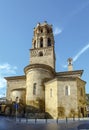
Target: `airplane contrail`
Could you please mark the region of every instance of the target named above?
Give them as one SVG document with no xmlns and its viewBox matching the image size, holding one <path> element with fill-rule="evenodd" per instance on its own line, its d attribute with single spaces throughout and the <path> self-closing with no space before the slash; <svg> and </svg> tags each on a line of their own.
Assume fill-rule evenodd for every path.
<svg viewBox="0 0 89 130">
<path fill-rule="evenodd" d="M 73 58 L 73 62 L 77 61 L 77 60 L 83 53 L 89 49 L 89 43 L 81 49 Z M 63 68 L 67 68 L 67 67 L 66 63 L 64 66 L 63 64 Z"/>
<path fill-rule="evenodd" d="M 89 49 L 89 44 L 88 44 L 82 48 L 73 58 L 73 62 L 75 62 L 83 53 Z"/>
</svg>

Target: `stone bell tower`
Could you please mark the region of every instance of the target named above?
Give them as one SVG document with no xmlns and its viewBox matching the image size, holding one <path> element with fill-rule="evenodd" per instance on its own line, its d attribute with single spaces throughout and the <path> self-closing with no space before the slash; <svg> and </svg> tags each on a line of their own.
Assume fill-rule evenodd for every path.
<svg viewBox="0 0 89 130">
<path fill-rule="evenodd" d="M 41 24 L 39 23 L 34 29 L 34 34 L 32 42 L 32 49 L 30 49 L 30 64 L 24 68 L 24 69 L 26 76 L 26 104 L 38 109 L 42 111 L 44 111 L 45 107 L 45 89 L 44 80 L 47 79 L 52 79 L 54 77 L 55 73 L 55 60 L 54 43 L 54 38 L 52 29 L 52 25 L 47 24 L 47 22 L 45 22 Z"/>
<path fill-rule="evenodd" d="M 32 49 L 30 49 L 30 64 L 45 64 L 51 66 L 54 70 L 55 68 L 55 59 L 54 44 L 54 38 L 53 34 L 52 25 L 47 24 L 46 20 L 45 22 L 41 24 L 39 22 L 37 25 L 34 29 L 34 35 L 32 41 Z"/>
</svg>

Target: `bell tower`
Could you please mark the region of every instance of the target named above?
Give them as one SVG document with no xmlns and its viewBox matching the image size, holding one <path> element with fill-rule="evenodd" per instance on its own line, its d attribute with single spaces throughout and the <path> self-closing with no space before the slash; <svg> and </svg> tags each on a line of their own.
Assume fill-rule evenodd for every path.
<svg viewBox="0 0 89 130">
<path fill-rule="evenodd" d="M 34 35 L 32 41 L 32 49 L 30 49 L 30 65 L 33 64 L 44 64 L 48 65 L 54 69 L 55 69 L 55 58 L 54 43 L 54 38 L 53 34 L 52 25 L 47 24 L 46 20 L 45 22 L 41 24 L 42 23 L 38 23 L 36 27 L 34 29 Z"/>
</svg>

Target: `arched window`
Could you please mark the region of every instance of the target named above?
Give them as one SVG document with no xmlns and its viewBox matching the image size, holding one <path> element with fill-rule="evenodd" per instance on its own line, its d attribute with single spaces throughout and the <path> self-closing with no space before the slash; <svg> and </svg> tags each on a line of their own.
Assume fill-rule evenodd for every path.
<svg viewBox="0 0 89 130">
<path fill-rule="evenodd" d="M 52 97 L 52 87 L 50 90 L 50 97 Z"/>
<path fill-rule="evenodd" d="M 43 52 L 41 50 L 39 53 L 39 56 L 43 56 Z"/>
<path fill-rule="evenodd" d="M 39 30 L 42 32 L 40 33 L 43 33 L 43 29 Z"/>
<path fill-rule="evenodd" d="M 49 33 L 49 29 L 47 29 L 47 33 Z"/>
<path fill-rule="evenodd" d="M 52 39 L 48 38 L 48 46 L 51 46 L 51 40 Z"/>
<path fill-rule="evenodd" d="M 43 38 L 41 36 L 40 41 L 40 47 L 43 47 Z"/>
<path fill-rule="evenodd" d="M 50 30 L 50 33 L 52 33 L 52 27 Z"/>
<path fill-rule="evenodd" d="M 34 83 L 33 86 L 33 95 L 36 95 L 36 83 Z"/>
<path fill-rule="evenodd" d="M 70 86 L 65 86 L 65 94 L 66 96 L 70 95 Z"/>
</svg>

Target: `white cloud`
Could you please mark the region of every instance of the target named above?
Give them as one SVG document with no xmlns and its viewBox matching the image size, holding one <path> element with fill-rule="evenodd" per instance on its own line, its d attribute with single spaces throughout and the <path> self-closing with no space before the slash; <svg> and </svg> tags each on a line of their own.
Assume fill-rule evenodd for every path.
<svg viewBox="0 0 89 130">
<path fill-rule="evenodd" d="M 4 78 L 2 77 L 4 76 L 0 76 L 0 89 L 4 87 L 5 87 L 6 82 Z"/>
<path fill-rule="evenodd" d="M 88 44 L 82 48 L 73 58 L 73 62 L 75 62 L 83 53 L 89 49 L 89 44 Z"/>
<path fill-rule="evenodd" d="M 0 98 L 5 96 L 4 92 L 3 94 L 0 94 Z"/>
<path fill-rule="evenodd" d="M 60 29 L 57 27 L 55 28 L 54 29 L 54 35 L 57 35 L 62 33 L 62 29 Z"/>
<path fill-rule="evenodd" d="M 3 74 L 1 73 L 11 74 L 9 73 L 13 74 L 16 74 L 16 71 L 17 67 L 15 66 L 11 66 L 10 64 L 6 63 L 2 64 L 0 66 L 0 73 Z"/>
<path fill-rule="evenodd" d="M 5 81 L 4 77 L 9 76 L 13 74 L 16 74 L 17 67 L 15 66 L 13 66 L 7 63 L 3 63 L 5 64 L 0 64 L 0 90 L 1 92 L 3 88 L 3 91 L 5 87 L 6 89 L 6 79 Z M 3 97 L 3 94 L 4 92 L 0 94 L 0 98 L 2 94 Z"/>
</svg>

